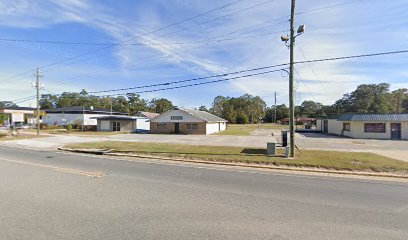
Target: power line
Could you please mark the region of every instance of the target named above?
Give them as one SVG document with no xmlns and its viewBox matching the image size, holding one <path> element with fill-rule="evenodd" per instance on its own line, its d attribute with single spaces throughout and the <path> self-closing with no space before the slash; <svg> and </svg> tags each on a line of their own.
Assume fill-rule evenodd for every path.
<svg viewBox="0 0 408 240">
<path fill-rule="evenodd" d="M 226 4 L 216 8 L 210 10 L 196 15 L 182 20 L 165 26 L 157 29 L 128 39 L 112 45 L 107 45 L 101 48 L 93 50 L 71 57 L 66 58 L 43 66 L 41 68 L 49 67 L 65 62 L 80 58 L 84 56 L 98 52 L 108 48 L 119 44 L 123 44 L 137 38 L 164 30 L 180 24 L 206 15 L 228 7 L 244 0 L 238 0 Z M 343 6 L 357 2 L 364 1 L 362 0 L 358 0 L 356 1 L 352 1 L 331 5 L 324 7 L 299 12 L 296 14 L 302 14 L 314 12 Z M 34 68 L 23 73 L 12 76 L 9 80 L 11 80 L 19 78 L 33 72 Z M 255 7 L 258 7 L 274 0 L 271 0 L 245 8 L 245 11 Z M 216 18 L 210 21 L 217 20 L 236 13 L 239 12 L 244 11 L 244 8 L 235 12 Z M 198 23 L 201 25 L 209 21 L 202 23 Z M 53 42 L 52 40 L 47 42 Z"/>
<path fill-rule="evenodd" d="M 239 74 L 247 72 L 256 71 L 272 68 L 286 66 L 290 63 L 282 63 L 284 64 L 279 64 L 261 67 L 232 72 L 228 73 L 220 74 L 209 76 L 189 79 L 185 80 L 175 81 L 163 83 L 147 85 L 125 88 L 107 90 L 88 92 L 91 93 L 100 93 L 121 91 L 144 88 L 168 85 L 180 83 L 200 80 L 219 77 L 223 77 L 225 76 Z M 339 57 L 309 60 L 301 61 L 294 62 L 294 64 L 300 64 L 316 62 L 331 61 L 349 59 L 358 58 L 371 57 L 385 55 L 408 53 L 408 50 L 399 50 L 401 51 L 396 51 L 376 53 L 356 55 Z"/>
<path fill-rule="evenodd" d="M 185 88 L 195 86 L 205 85 L 215 83 L 221 82 L 234 80 L 236 79 L 245 78 L 253 76 L 262 75 L 266 74 L 281 71 L 285 69 L 283 67 L 282 69 L 278 69 L 251 74 L 240 76 L 235 77 L 231 78 L 221 79 L 210 81 L 198 83 L 191 84 L 179 86 L 165 88 L 149 90 L 140 91 L 136 92 L 127 93 L 115 94 L 105 95 L 101 95 L 98 97 L 105 96 L 115 96 L 131 94 L 135 94 L 148 93 L 162 91 L 176 89 Z"/>
<path fill-rule="evenodd" d="M 7 104 L 3 107 L 9 107 L 13 105 L 17 105 L 17 104 L 25 102 L 34 100 L 35 98 L 36 100 L 36 95 L 34 96 L 23 98 L 17 100 L 9 101 L 11 102 Z"/>
<path fill-rule="evenodd" d="M 295 64 L 311 63 L 316 62 L 332 61 L 348 59 L 361 58 L 379 56 L 390 55 L 399 54 L 408 53 L 408 50 L 399 50 L 397 51 L 383 52 L 367 54 L 356 55 L 346 56 L 340 57 L 326 58 L 311 60 L 299 61 L 293 63 Z"/>
<path fill-rule="evenodd" d="M 318 77 L 314 68 L 312 65 L 313 64 L 308 63 L 309 68 L 311 69 L 316 79 L 320 84 L 323 88 L 325 91 L 326 89 L 319 77 Z M 303 51 L 299 41 L 297 41 L 297 45 L 305 61 L 306 59 L 307 61 L 307 59 Z"/>
<path fill-rule="evenodd" d="M 147 85 L 128 88 L 107 90 L 90 92 L 91 93 L 104 93 L 108 92 L 129 90 L 141 88 L 145 88 L 159 86 L 168 85 L 186 82 L 218 77 L 220 77 L 247 72 L 256 71 L 272 68 L 281 67 L 289 65 L 289 63 L 282 63 L 284 64 L 279 64 L 261 67 L 249 69 L 228 73 L 198 78 L 170 82 L 157 84 Z M 370 57 L 397 54 L 408 53 L 408 50 L 401 50 L 397 51 L 383 52 L 378 53 L 364 54 L 347 56 L 328 58 L 310 60 L 304 61 L 299 61 L 293 63 L 295 64 L 302 64 L 306 63 L 319 62 L 340 60 L 349 59 Z M 241 76 L 238 76 L 233 78 L 210 81 L 202 83 L 193 84 L 174 87 L 165 88 L 161 89 L 157 89 L 135 92 L 136 93 L 143 93 L 160 91 L 172 89 L 183 88 L 187 87 L 207 84 L 235 79 L 259 75 L 283 70 L 285 68 L 281 68 L 283 69 L 274 70 L 258 73 Z M 117 95 L 125 95 L 123 94 L 114 94 Z M 106 96 L 112 96 L 111 94 Z"/>
<path fill-rule="evenodd" d="M 330 9 L 340 7 L 352 4 L 359 2 L 366 1 L 364 0 L 353 0 L 355 1 L 351 1 L 340 3 L 335 4 L 313 9 L 302 11 L 296 13 L 297 15 L 301 15 L 302 14 L 315 12 Z"/>
<path fill-rule="evenodd" d="M 130 43 L 126 44 L 120 43 L 104 43 L 70 42 L 49 41 L 39 40 L 17 39 L 10 39 L 0 38 L 0 41 L 17 42 L 35 43 L 50 44 L 74 45 L 93 45 L 120 46 L 118 45 L 125 46 L 152 46 L 159 45 L 157 46 L 166 45 L 184 45 L 197 44 L 213 42 L 220 42 L 232 40 L 248 38 L 252 38 L 261 36 L 270 35 L 277 32 L 272 32 L 274 33 L 268 33 L 257 35 L 245 36 L 239 37 L 239 36 L 221 39 L 206 40 L 200 41 L 180 42 L 158 43 Z"/>
<path fill-rule="evenodd" d="M 245 1 L 243 0 L 237 0 L 232 2 L 228 3 L 216 8 L 207 11 L 184 19 L 165 26 L 161 27 L 149 32 L 141 34 L 135 37 L 129 38 L 126 40 L 119 42 L 122 43 L 128 42 L 136 38 L 142 37 L 142 36 L 155 33 L 172 27 L 180 24 L 206 15 L 217 11 L 228 7 L 239 2 Z M 46 65 L 41 66 L 42 69 L 46 67 L 54 66 L 55 65 L 68 61 L 80 58 L 84 56 L 104 50 L 109 48 L 113 46 L 112 45 L 108 45 L 101 48 L 95 49 L 75 56 L 62 59 Z M 32 69 L 27 71 L 20 74 L 18 74 L 12 77 L 8 80 L 19 78 L 18 77 L 27 75 L 27 73 L 32 73 L 36 69 Z"/>
<path fill-rule="evenodd" d="M 270 2 L 277 1 L 275 0 L 267 0 L 267 1 L 250 6 L 222 16 L 202 22 L 194 25 L 188 28 L 184 28 L 180 30 L 174 32 L 174 31 L 163 35 L 159 35 L 160 37 L 172 35 L 172 34 L 188 30 L 194 27 L 195 27 L 211 22 L 239 13 L 264 5 Z M 51 67 L 52 66 L 62 63 L 81 58 L 82 57 L 86 56 L 95 52 L 99 52 L 98 48 L 97 50 L 93 51 L 91 51 L 69 58 L 63 59 L 47 65 L 45 65 L 41 67 L 42 69 Z M 159 31 L 154 31 L 147 34 L 143 34 L 133 38 L 132 39 L 141 37 L 146 36 L 150 34 L 158 32 Z M 100 49 L 102 50 L 112 46 L 106 46 L 102 48 Z M 121 41 L 121 43 L 125 42 L 129 42 L 127 41 Z M 198 17 L 193 17 L 195 18 L 189 19 L 190 20 L 191 20 Z M 238 0 L 240 1 L 235 1 L 237 2 L 242 1 L 244 0 Z M 81 62 L 85 60 L 79 60 Z M 70 65 L 77 63 L 75 62 Z M 87 60 L 86 58 L 85 61 Z"/>
</svg>

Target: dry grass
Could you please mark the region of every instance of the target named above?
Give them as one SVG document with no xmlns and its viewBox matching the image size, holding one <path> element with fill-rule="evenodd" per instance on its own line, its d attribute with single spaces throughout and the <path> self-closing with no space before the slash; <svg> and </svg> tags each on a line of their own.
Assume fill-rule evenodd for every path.
<svg viewBox="0 0 408 240">
<path fill-rule="evenodd" d="M 6 141 L 21 140 L 26 139 L 39 138 L 46 137 L 44 136 L 39 136 L 32 134 L 24 134 L 20 133 L 14 136 L 10 135 L 8 135 L 4 132 L 0 132 L 0 141 Z"/>
<path fill-rule="evenodd" d="M 127 132 L 108 132 L 88 131 L 83 131 L 75 129 L 73 130 L 68 131 L 65 129 L 47 129 L 45 130 L 41 130 L 40 133 L 46 134 L 65 135 L 78 135 L 97 136 L 110 135 L 127 134 Z M 36 129 L 27 129 L 22 131 L 25 131 L 23 132 L 35 133 L 36 131 Z"/>
<path fill-rule="evenodd" d="M 242 136 L 246 136 L 250 135 L 251 132 L 257 129 L 288 129 L 289 126 L 285 125 L 269 123 L 265 123 L 261 124 L 229 124 L 226 131 L 223 131 L 216 134 L 219 135 L 231 135 Z"/>
<path fill-rule="evenodd" d="M 268 156 L 265 149 L 234 147 L 200 146 L 154 143 L 118 142 L 99 142 L 95 143 L 88 143 L 67 145 L 66 147 L 72 148 L 99 149 L 111 149 L 115 152 L 125 152 L 142 154 L 189 158 L 194 159 L 203 159 L 212 161 L 231 162 L 237 162 L 263 164 L 269 164 L 279 166 L 312 167 L 339 170 L 364 171 L 387 172 L 399 172 L 408 173 L 408 163 L 371 153 L 353 152 L 315 151 L 304 150 L 301 155 L 299 152 L 296 159 L 285 159 L 281 154 L 277 156 Z"/>
</svg>

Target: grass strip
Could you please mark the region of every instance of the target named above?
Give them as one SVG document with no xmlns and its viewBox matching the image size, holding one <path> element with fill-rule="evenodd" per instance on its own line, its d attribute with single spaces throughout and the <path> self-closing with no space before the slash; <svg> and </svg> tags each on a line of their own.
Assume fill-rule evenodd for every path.
<svg viewBox="0 0 408 240">
<path fill-rule="evenodd" d="M 283 152 L 279 150 L 277 156 L 268 156 L 265 149 L 237 147 L 189 145 L 173 144 L 129 142 L 107 141 L 109 142 L 96 142 L 66 145 L 65 147 L 76 149 L 109 149 L 113 152 L 142 154 L 195 159 L 223 162 L 235 162 L 257 164 L 269 164 L 277 166 L 310 167 L 337 170 L 360 171 L 386 172 L 401 173 L 408 174 L 408 162 L 397 160 L 372 153 L 362 152 L 346 152 L 326 151 L 302 150 L 302 154 L 298 152 L 296 159 L 287 159 L 283 157 Z"/>
</svg>

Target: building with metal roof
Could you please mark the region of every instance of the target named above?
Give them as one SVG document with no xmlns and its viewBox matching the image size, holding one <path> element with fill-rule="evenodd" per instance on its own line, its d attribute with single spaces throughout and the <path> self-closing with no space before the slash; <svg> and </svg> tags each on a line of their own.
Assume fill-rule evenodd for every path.
<svg viewBox="0 0 408 240">
<path fill-rule="evenodd" d="M 227 124 L 228 121 L 212 114 L 204 111 L 193 110 L 189 109 L 180 109 L 176 109 L 170 110 L 150 120 L 150 129 L 151 133 L 162 133 L 185 134 L 210 134 L 226 130 Z"/>
<path fill-rule="evenodd" d="M 66 107 L 62 108 L 48 109 L 44 110 L 46 114 L 43 118 L 43 123 L 49 125 L 60 125 L 65 126 L 71 124 L 76 125 L 74 124 L 80 125 L 87 126 L 95 128 L 97 126 L 97 122 L 96 117 L 109 116 L 113 115 L 118 116 L 127 116 L 129 113 L 124 113 L 111 111 L 107 109 L 99 108 L 88 107 L 78 106 L 72 107 Z"/>
<path fill-rule="evenodd" d="M 339 115 L 336 119 L 324 118 L 318 118 L 317 128 L 326 133 L 355 138 L 370 139 L 390 139 L 399 140 L 404 139 L 408 140 L 408 114 L 357 114 L 350 113 Z"/>
<path fill-rule="evenodd" d="M 113 115 L 108 116 L 103 116 L 93 117 L 90 119 L 96 119 L 97 123 L 97 131 L 124 132 L 137 132 L 135 133 L 148 132 L 150 129 L 150 123 L 148 122 L 149 118 L 145 117 L 135 116 L 127 116 Z"/>
</svg>

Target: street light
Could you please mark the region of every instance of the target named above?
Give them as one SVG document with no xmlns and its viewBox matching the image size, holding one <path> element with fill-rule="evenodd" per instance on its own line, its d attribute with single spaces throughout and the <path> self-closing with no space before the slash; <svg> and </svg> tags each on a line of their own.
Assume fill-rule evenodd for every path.
<svg viewBox="0 0 408 240">
<path fill-rule="evenodd" d="M 293 76 L 294 70 L 293 72 L 294 66 L 294 48 L 295 38 L 305 32 L 305 25 L 300 25 L 297 30 L 297 34 L 295 35 L 294 25 L 295 9 L 295 0 L 292 0 L 291 8 L 290 31 L 290 36 L 286 35 L 287 36 L 281 36 L 281 40 L 284 42 L 286 46 L 290 48 L 290 57 L 289 80 L 289 109 L 290 123 L 289 121 L 290 127 L 290 157 L 295 158 L 295 144 L 294 115 L 294 86 Z"/>
</svg>

